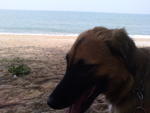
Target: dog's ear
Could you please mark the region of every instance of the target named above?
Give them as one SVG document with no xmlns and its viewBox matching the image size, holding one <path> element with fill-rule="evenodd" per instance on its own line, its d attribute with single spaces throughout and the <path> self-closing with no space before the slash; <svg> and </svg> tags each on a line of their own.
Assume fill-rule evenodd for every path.
<svg viewBox="0 0 150 113">
<path fill-rule="evenodd" d="M 115 29 L 117 30 L 113 30 L 112 32 L 112 36 L 108 41 L 107 39 L 106 43 L 110 50 L 113 55 L 119 56 L 123 58 L 125 60 L 129 60 L 129 57 L 130 59 L 136 47 L 134 42 L 133 41 L 127 34 L 125 30 L 126 29 Z"/>
</svg>

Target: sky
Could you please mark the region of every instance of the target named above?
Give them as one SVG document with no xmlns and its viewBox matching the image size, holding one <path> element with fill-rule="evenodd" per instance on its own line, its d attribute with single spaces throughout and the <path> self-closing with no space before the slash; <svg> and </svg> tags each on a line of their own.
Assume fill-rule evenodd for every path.
<svg viewBox="0 0 150 113">
<path fill-rule="evenodd" d="M 150 14 L 150 0 L 0 0 L 0 9 L 5 9 L 30 10 L 50 10 L 67 11 L 74 11 L 99 12 L 105 12 L 122 13 L 131 13 Z"/>
</svg>

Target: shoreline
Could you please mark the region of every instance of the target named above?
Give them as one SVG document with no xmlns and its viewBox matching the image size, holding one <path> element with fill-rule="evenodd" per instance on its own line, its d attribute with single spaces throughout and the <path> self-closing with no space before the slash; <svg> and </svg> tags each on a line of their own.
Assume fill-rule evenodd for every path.
<svg viewBox="0 0 150 113">
<path fill-rule="evenodd" d="M 29 34 L 0 34 L 0 47 L 5 46 L 5 47 L 9 47 L 13 45 L 13 47 L 18 46 L 26 46 L 30 45 L 31 46 L 35 45 L 44 47 L 46 46 L 50 46 L 49 44 L 52 42 L 54 42 L 54 44 L 59 44 L 57 45 L 65 46 L 66 42 L 69 44 L 73 44 L 76 39 L 78 35 L 50 35 L 34 34 L 36 35 L 32 34 L 31 35 Z M 150 35 L 129 35 L 134 41 L 137 46 L 142 47 L 150 47 Z"/>
<path fill-rule="evenodd" d="M 81 33 L 63 33 L 65 34 L 61 33 L 60 34 L 58 33 L 53 33 L 55 34 L 49 33 L 38 33 L 40 34 L 36 33 L 10 33 L 12 32 L 9 33 L 5 32 L 7 33 L 3 32 L 5 33 L 1 32 L 0 31 L 0 35 L 22 35 L 31 36 L 29 35 L 34 36 L 34 35 L 37 36 L 77 36 Z M 127 34 L 131 37 L 136 38 L 143 38 L 141 37 L 146 38 L 150 38 L 150 33 L 149 35 L 145 34 L 147 35 L 140 34 L 142 35 L 138 34 L 133 34 L 135 35 Z"/>
<path fill-rule="evenodd" d="M 29 35 L 34 36 L 34 35 L 37 36 L 78 36 L 79 34 L 68 33 L 64 34 L 63 33 L 61 34 L 62 33 L 58 34 L 54 34 L 56 33 L 52 34 L 41 33 L 37 34 L 39 33 L 0 33 L 0 35 L 24 35 L 31 36 Z M 150 35 L 149 34 L 149 36 L 150 36 Z"/>
</svg>

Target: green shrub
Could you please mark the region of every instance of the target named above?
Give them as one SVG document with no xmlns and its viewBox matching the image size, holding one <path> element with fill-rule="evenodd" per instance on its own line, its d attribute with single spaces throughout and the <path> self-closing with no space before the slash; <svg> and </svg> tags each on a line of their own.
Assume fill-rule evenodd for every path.
<svg viewBox="0 0 150 113">
<path fill-rule="evenodd" d="M 31 70 L 27 65 L 23 64 L 14 65 L 12 64 L 13 65 L 9 66 L 8 70 L 11 74 L 12 72 L 12 75 L 21 76 L 29 74 L 31 71 Z"/>
</svg>

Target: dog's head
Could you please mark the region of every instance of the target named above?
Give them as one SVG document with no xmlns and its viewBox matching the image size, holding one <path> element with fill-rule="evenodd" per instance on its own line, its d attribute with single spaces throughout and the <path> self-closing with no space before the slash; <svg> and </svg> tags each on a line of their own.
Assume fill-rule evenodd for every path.
<svg viewBox="0 0 150 113">
<path fill-rule="evenodd" d="M 71 106 L 70 107 L 69 113 L 82 113 L 86 111 L 92 103 L 97 96 L 102 93 L 106 95 L 107 98 L 112 102 L 116 96 L 120 97 L 125 95 L 125 93 L 129 91 L 133 81 L 132 76 L 130 69 L 129 63 L 132 59 L 133 54 L 136 49 L 134 42 L 129 38 L 124 29 L 108 29 L 101 27 L 97 27 L 87 31 L 81 34 L 76 41 L 69 52 L 68 52 L 66 56 L 67 66 L 66 72 L 63 79 L 57 86 L 53 92 L 50 96 L 48 102 L 49 106 L 56 109 L 60 109 Z"/>
</svg>

